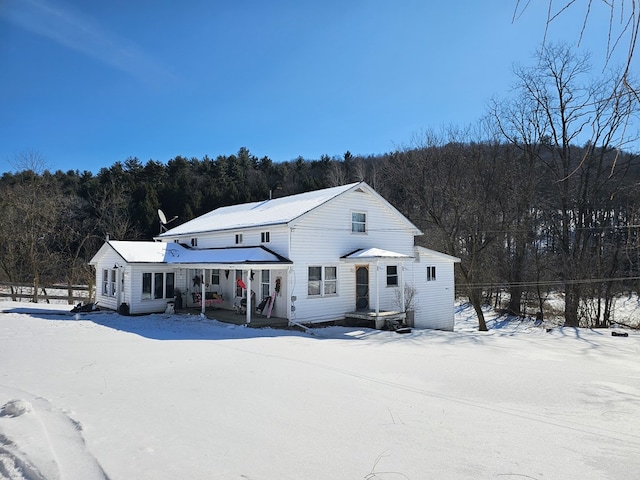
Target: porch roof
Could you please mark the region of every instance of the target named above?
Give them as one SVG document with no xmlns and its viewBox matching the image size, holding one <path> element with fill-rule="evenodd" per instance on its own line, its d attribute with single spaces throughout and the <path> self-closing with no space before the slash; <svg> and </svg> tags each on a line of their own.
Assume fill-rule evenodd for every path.
<svg viewBox="0 0 640 480">
<path fill-rule="evenodd" d="M 218 264 L 222 265 L 235 264 L 291 264 L 290 260 L 262 246 L 244 247 L 211 248 L 203 249 L 190 248 L 178 243 L 136 241 L 110 241 L 109 245 L 128 263 L 157 263 L 181 265 L 185 264 L 194 265 L 203 265 Z"/>
<path fill-rule="evenodd" d="M 414 258 L 412 256 L 400 253 L 382 249 L 376 248 L 369 248 L 365 249 L 358 249 L 340 258 L 347 260 L 383 259 L 402 259 L 409 260 Z"/>
</svg>

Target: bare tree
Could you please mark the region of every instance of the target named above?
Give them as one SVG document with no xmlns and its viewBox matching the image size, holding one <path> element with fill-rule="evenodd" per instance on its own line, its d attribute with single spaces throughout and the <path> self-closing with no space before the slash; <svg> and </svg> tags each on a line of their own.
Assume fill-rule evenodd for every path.
<svg viewBox="0 0 640 480">
<path fill-rule="evenodd" d="M 394 199 L 394 204 L 399 205 L 403 211 L 426 235 L 420 239 L 425 245 L 461 258 L 459 269 L 459 283 L 467 295 L 478 317 L 479 330 L 486 332 L 487 328 L 482 307 L 484 302 L 483 287 L 495 280 L 491 266 L 495 261 L 495 247 L 508 220 L 508 211 L 505 207 L 510 203 L 504 197 L 512 192 L 502 188 L 508 171 L 503 167 L 499 152 L 499 146 L 492 142 L 471 142 L 468 132 L 449 131 L 447 137 L 442 138 L 431 132 L 426 133 L 423 144 L 413 149 L 394 153 L 389 156 L 385 170 L 388 185 L 393 185 L 393 191 L 384 192 L 386 197 Z"/>
<path fill-rule="evenodd" d="M 582 42 L 584 36 L 588 34 L 588 22 L 592 17 L 594 7 L 609 9 L 607 36 L 601 40 L 606 46 L 605 67 L 610 64 L 614 52 L 618 49 L 626 49 L 626 59 L 625 64 L 617 80 L 624 90 L 638 98 L 638 89 L 631 84 L 630 75 L 632 62 L 635 52 L 640 31 L 640 0 L 622 0 L 618 1 L 602 0 L 598 2 L 591 0 L 565 0 L 554 5 L 553 0 L 548 0 L 546 20 L 544 28 L 543 45 L 545 44 L 550 29 L 558 18 L 575 13 L 575 8 L 583 8 L 574 18 L 579 19 L 582 23 L 577 42 L 578 47 Z M 514 21 L 522 16 L 530 4 L 530 0 L 516 0 L 513 17 Z"/>
<path fill-rule="evenodd" d="M 55 254 L 51 247 L 53 237 L 60 226 L 57 222 L 58 208 L 61 197 L 50 177 L 44 177 L 45 160 L 43 156 L 33 151 L 27 151 L 16 156 L 15 165 L 23 171 L 15 177 L 17 181 L 3 192 L 4 201 L 2 222 L 5 223 L 0 243 L 3 258 L 2 267 L 9 280 L 23 282 L 34 282 L 34 301 L 37 301 L 38 289 L 42 279 L 51 280 L 55 274 Z"/>
<path fill-rule="evenodd" d="M 619 146 L 630 140 L 624 137 L 629 118 L 637 111 L 638 105 L 635 96 L 621 86 L 615 75 L 593 80 L 588 55 L 575 55 L 568 46 L 547 44 L 538 53 L 538 64 L 532 67 L 520 67 L 516 69 L 519 97 L 505 107 L 493 109 L 496 122 L 504 136 L 520 149 L 544 171 L 546 182 L 544 202 L 538 201 L 545 214 L 545 222 L 556 238 L 561 267 L 558 273 L 565 281 L 565 323 L 570 326 L 580 326 L 579 307 L 585 296 L 584 279 L 590 278 L 594 233 L 604 221 L 601 217 L 620 188 L 630 163 L 621 164 Z"/>
</svg>

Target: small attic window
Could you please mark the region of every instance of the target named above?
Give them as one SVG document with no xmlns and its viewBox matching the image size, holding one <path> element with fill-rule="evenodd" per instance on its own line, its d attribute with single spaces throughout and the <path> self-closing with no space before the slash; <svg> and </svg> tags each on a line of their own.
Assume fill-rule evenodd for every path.
<svg viewBox="0 0 640 480">
<path fill-rule="evenodd" d="M 240 233 L 235 235 L 235 244 L 242 244 L 243 242 L 243 234 Z"/>
<path fill-rule="evenodd" d="M 198 243 L 198 242 L 197 238 L 191 238 L 191 246 L 193 247 L 197 247 Z"/>
</svg>

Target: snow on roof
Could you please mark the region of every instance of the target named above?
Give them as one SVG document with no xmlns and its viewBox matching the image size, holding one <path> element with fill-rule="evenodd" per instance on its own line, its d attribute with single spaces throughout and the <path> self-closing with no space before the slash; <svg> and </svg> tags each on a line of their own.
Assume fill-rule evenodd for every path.
<svg viewBox="0 0 640 480">
<path fill-rule="evenodd" d="M 109 245 L 128 263 L 155 263 L 178 264 L 228 264 L 251 263 L 290 263 L 289 260 L 261 246 L 253 247 L 238 247 L 203 249 L 189 249 L 177 243 L 134 241 L 110 241 Z"/>
<path fill-rule="evenodd" d="M 460 263 L 461 259 L 457 257 L 453 256 L 421 246 L 415 246 L 414 249 L 416 253 L 416 256 L 419 260 L 419 256 L 434 257 L 444 260 L 451 261 L 455 263 Z"/>
<path fill-rule="evenodd" d="M 343 258 L 348 259 L 357 259 L 380 258 L 401 258 L 410 259 L 414 257 L 404 254 L 377 248 L 369 248 L 367 249 L 360 249 L 353 252 L 344 256 Z"/>
<path fill-rule="evenodd" d="M 280 198 L 218 208 L 159 235 L 159 237 L 163 237 L 216 230 L 224 230 L 267 225 L 285 224 L 295 219 L 357 185 L 356 183 L 318 190 Z"/>
</svg>

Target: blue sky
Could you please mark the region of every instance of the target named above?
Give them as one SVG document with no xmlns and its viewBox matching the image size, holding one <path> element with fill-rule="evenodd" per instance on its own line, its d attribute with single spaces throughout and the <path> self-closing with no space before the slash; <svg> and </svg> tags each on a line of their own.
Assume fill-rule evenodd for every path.
<svg viewBox="0 0 640 480">
<path fill-rule="evenodd" d="M 112 0 L 104 2 L 60 0 L 2 0 L 0 4 L 0 172 L 13 171 L 16 156 L 29 150 L 43 156 L 49 169 L 97 171 L 129 157 L 165 162 L 176 156 L 197 157 L 235 154 L 242 145 L 257 156 L 279 161 L 345 154 L 381 154 L 407 145 L 424 130 L 473 124 L 485 113 L 489 99 L 506 97 L 514 80 L 513 63 L 528 64 L 543 38 L 548 2 L 534 2 L 513 22 L 515 0 L 454 1 L 396 0 L 324 0 L 218 1 Z M 592 11 L 581 48 L 592 51 L 595 65 L 603 59 L 609 11 L 602 9 Z M 546 39 L 577 42 L 584 15 L 584 6 L 577 5 L 553 23 Z"/>
</svg>

